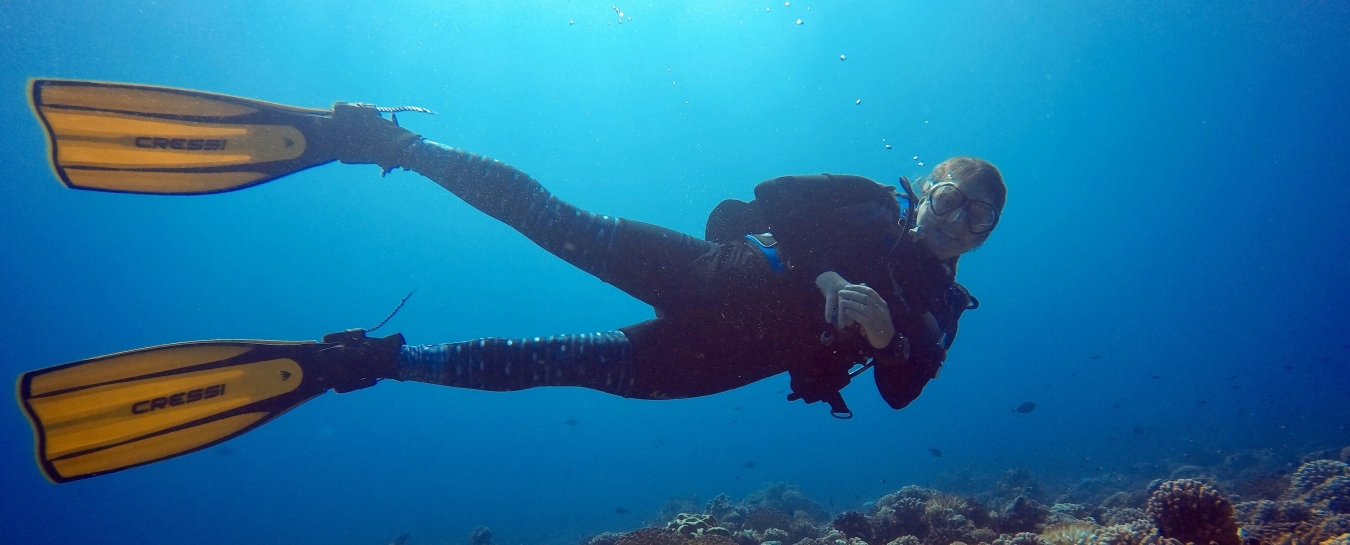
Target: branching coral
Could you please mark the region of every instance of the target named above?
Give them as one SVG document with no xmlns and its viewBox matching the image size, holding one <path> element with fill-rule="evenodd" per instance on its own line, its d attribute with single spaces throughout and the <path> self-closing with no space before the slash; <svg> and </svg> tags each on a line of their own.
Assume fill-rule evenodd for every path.
<svg viewBox="0 0 1350 545">
<path fill-rule="evenodd" d="M 585 545 L 615 545 L 619 538 L 621 538 L 623 534 L 619 534 L 606 532 L 595 536 L 588 540 L 584 541 Z"/>
<path fill-rule="evenodd" d="M 1291 499 L 1297 498 L 1310 492 L 1318 486 L 1335 477 L 1350 475 L 1350 467 L 1345 463 L 1335 460 L 1320 459 L 1308 462 L 1301 465 L 1291 478 L 1291 483 L 1286 498 Z"/>
<path fill-rule="evenodd" d="M 1327 511 L 1334 513 L 1350 513 L 1350 476 L 1342 476 L 1331 477 L 1314 488 L 1305 496 L 1305 501 Z"/>
<path fill-rule="evenodd" d="M 1019 496 L 1007 505 L 994 522 L 995 529 L 1002 533 L 1010 534 L 1033 533 L 1040 531 L 1049 514 L 1049 510 L 1039 503 L 1024 496 Z"/>
<path fill-rule="evenodd" d="M 624 534 L 619 539 L 615 541 L 615 545 L 683 545 L 684 539 L 680 536 L 670 533 L 658 528 L 644 528 Z"/>
<path fill-rule="evenodd" d="M 966 499 L 958 495 L 942 493 L 936 493 L 931 496 L 924 502 L 925 514 L 929 516 L 945 511 L 949 511 L 959 513 L 963 512 L 968 506 Z"/>
<path fill-rule="evenodd" d="M 1199 481 L 1188 479 L 1180 479 L 1162 483 L 1149 500 L 1148 511 L 1157 525 L 1161 536 L 1198 544 L 1239 545 L 1241 541 L 1238 536 L 1234 510 L 1231 504 L 1214 489 Z"/>
<path fill-rule="evenodd" d="M 833 520 L 831 526 L 835 529 L 843 533 L 850 538 L 857 538 L 869 542 L 875 539 L 873 529 L 869 520 L 861 513 L 854 511 L 848 511 L 841 514 Z"/>
<path fill-rule="evenodd" d="M 1087 521 L 1090 517 L 1089 509 L 1082 505 L 1071 503 L 1057 503 L 1050 507 L 1049 515 L 1045 523 L 1050 526 L 1068 523 Z"/>
<path fill-rule="evenodd" d="M 1106 526 L 1124 525 L 1138 521 L 1147 521 L 1151 524 L 1151 519 L 1146 511 L 1142 509 L 1128 508 L 1118 508 L 1106 509 L 1096 515 L 1096 519 L 1102 524 Z"/>
<path fill-rule="evenodd" d="M 1143 519 L 1135 520 L 1127 523 L 1117 524 L 1099 528 L 1085 540 L 1080 541 L 1079 545 L 1140 545 L 1144 543 L 1159 540 L 1155 527 L 1146 515 Z"/>
<path fill-rule="evenodd" d="M 784 529 L 791 526 L 792 520 L 787 514 L 777 509 L 766 507 L 754 507 L 745 511 L 743 516 L 742 527 L 746 529 L 750 529 L 758 532 L 762 532 L 770 528 L 775 528 Z"/>
<path fill-rule="evenodd" d="M 780 483 L 775 483 L 753 493 L 741 501 L 742 509 L 751 507 L 761 507 L 774 509 L 791 516 L 798 511 L 804 511 L 816 521 L 828 520 L 828 513 L 821 507 L 809 498 L 795 485 Z"/>
<path fill-rule="evenodd" d="M 713 516 L 720 521 L 734 521 L 739 518 L 739 514 L 729 496 L 725 494 L 719 494 L 705 504 L 704 512 Z"/>
<path fill-rule="evenodd" d="M 687 545 L 737 545 L 736 541 L 725 535 L 704 533 L 689 541 Z"/>
<path fill-rule="evenodd" d="M 993 542 L 993 545 L 1040 545 L 1039 538 L 1037 534 L 1029 532 L 1021 532 L 1013 535 L 1003 534 Z"/>
<path fill-rule="evenodd" d="M 886 505 L 874 510 L 873 515 L 869 517 L 877 542 L 888 542 L 903 536 L 910 535 L 920 539 L 926 537 L 929 531 L 929 526 L 924 518 L 925 508 L 924 503 L 916 498 L 898 497 Z"/>
</svg>

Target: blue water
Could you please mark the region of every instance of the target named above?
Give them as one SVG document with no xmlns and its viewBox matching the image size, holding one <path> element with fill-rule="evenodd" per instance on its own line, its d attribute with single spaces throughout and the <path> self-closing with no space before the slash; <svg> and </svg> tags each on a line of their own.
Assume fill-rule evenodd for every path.
<svg viewBox="0 0 1350 545">
<path fill-rule="evenodd" d="M 913 405 L 898 413 L 884 406 L 867 376 L 843 391 L 858 417 L 834 421 L 823 406 L 784 402 L 786 375 L 702 400 L 629 401 L 577 388 L 494 394 L 391 381 L 353 394 L 323 396 L 227 445 L 147 467 L 59 486 L 45 482 L 33 460 L 31 431 L 17 403 L 0 412 L 0 542 L 13 543 L 383 544 L 411 532 L 410 545 L 465 542 L 473 526 L 490 525 L 500 543 L 575 543 L 582 535 L 639 528 L 673 494 L 743 496 L 769 482 L 788 481 L 838 510 L 957 470 L 993 473 L 1024 466 L 1047 479 L 1069 479 L 1206 452 L 1267 448 L 1301 451 L 1350 445 L 1350 213 L 1350 10 L 1343 1 L 1060 1 L 1055 2 L 775 1 L 623 2 L 630 20 L 618 25 L 609 2 L 8 2 L 0 3 L 0 144 L 4 160 L 0 199 L 0 373 L 13 378 L 24 371 L 141 346 L 209 338 L 305 339 L 378 322 L 406 292 L 419 290 L 389 326 L 415 343 L 606 330 L 651 318 L 651 309 L 570 267 L 411 172 L 379 177 L 376 166 L 327 165 L 240 192 L 196 197 L 124 195 L 67 190 L 47 166 L 45 137 L 26 103 L 26 80 L 35 77 L 94 79 L 193 88 L 315 108 L 340 100 L 431 107 L 439 116 L 403 115 L 402 123 L 434 140 L 506 160 L 578 206 L 700 234 L 708 212 L 723 198 L 750 199 L 755 182 L 787 173 L 854 173 L 888 183 L 957 154 L 980 155 L 1001 167 L 1011 191 L 1004 219 L 987 245 L 962 259 L 960 279 L 984 304 L 966 316 L 948 364 Z M 1010 411 L 1026 400 L 1039 405 L 1028 415 Z"/>
</svg>

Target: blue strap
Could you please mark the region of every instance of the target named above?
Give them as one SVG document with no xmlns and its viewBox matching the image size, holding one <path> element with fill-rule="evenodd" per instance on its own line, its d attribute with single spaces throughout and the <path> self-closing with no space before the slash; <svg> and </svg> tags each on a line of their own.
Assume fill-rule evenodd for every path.
<svg viewBox="0 0 1350 545">
<path fill-rule="evenodd" d="M 786 267 L 783 263 L 778 254 L 776 247 L 776 243 L 773 245 L 765 245 L 757 236 L 748 234 L 744 237 L 753 243 L 764 255 L 768 261 L 771 267 L 777 274 L 781 274 L 786 271 Z"/>
</svg>

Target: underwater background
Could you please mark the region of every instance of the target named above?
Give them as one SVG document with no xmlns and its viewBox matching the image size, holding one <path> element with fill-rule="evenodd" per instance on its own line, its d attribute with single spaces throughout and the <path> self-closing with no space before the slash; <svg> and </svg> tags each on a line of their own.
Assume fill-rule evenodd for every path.
<svg viewBox="0 0 1350 545">
<path fill-rule="evenodd" d="M 1092 479 L 1137 489 L 1183 465 L 1210 466 L 1247 452 L 1272 474 L 1289 474 L 1307 453 L 1350 446 L 1350 3 L 1321 1 L 951 2 L 810 0 L 650 2 L 120 2 L 0 2 L 0 324 L 0 374 L 14 378 L 24 371 L 143 346 L 211 338 L 303 340 L 380 321 L 409 290 L 417 293 L 381 333 L 400 331 L 414 344 L 608 330 L 650 318 L 653 310 L 551 256 L 419 175 L 331 164 L 242 191 L 178 198 L 89 192 L 63 188 L 48 165 L 46 140 L 26 101 L 29 77 L 78 78 L 184 87 L 307 107 L 327 107 L 337 100 L 429 107 L 440 115 L 403 114 L 400 121 L 430 139 L 512 163 L 578 207 L 701 234 L 708 212 L 724 198 L 750 199 L 756 182 L 785 174 L 850 173 L 892 184 L 954 155 L 978 155 L 1000 166 L 1011 190 L 1001 227 L 984 247 L 962 259 L 959 278 L 984 304 L 967 315 L 943 372 L 908 409 L 890 411 L 865 375 L 843 391 L 857 417 L 835 421 L 824 406 L 785 402 L 786 374 L 714 397 L 636 402 L 576 388 L 487 393 L 392 381 L 356 393 L 322 396 L 233 442 L 161 463 L 60 486 L 47 483 L 34 462 L 31 429 L 17 403 L 0 412 L 0 541 L 7 543 L 385 544 L 467 543 L 473 527 L 489 526 L 497 543 L 579 543 L 598 533 L 666 525 L 659 512 L 670 497 L 744 497 L 772 483 L 792 483 L 833 516 L 913 483 L 969 494 L 1016 469 L 1052 493 Z"/>
</svg>

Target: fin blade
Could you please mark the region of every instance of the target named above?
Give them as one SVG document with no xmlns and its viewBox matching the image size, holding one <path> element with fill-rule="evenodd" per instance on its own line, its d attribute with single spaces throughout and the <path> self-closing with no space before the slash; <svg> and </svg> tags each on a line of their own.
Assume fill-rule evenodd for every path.
<svg viewBox="0 0 1350 545">
<path fill-rule="evenodd" d="M 77 189 L 154 194 L 198 194 L 224 192 L 252 186 L 336 159 L 323 135 L 330 111 L 292 107 L 226 95 L 172 88 L 73 80 L 32 80 L 30 101 L 49 138 L 51 164 L 64 185 Z"/>
<path fill-rule="evenodd" d="M 233 341 L 206 341 L 161 346 L 120 353 L 26 373 L 19 380 L 19 400 L 35 429 L 38 462 L 49 479 L 59 483 L 100 475 L 170 458 L 214 445 L 247 432 L 327 390 L 327 386 L 306 378 L 304 365 L 323 344 L 309 342 Z"/>
</svg>

